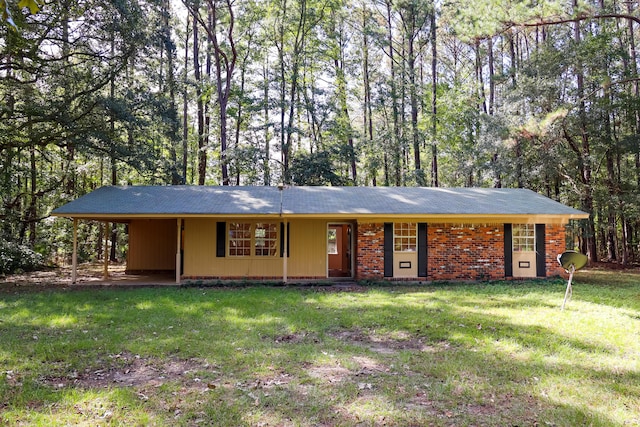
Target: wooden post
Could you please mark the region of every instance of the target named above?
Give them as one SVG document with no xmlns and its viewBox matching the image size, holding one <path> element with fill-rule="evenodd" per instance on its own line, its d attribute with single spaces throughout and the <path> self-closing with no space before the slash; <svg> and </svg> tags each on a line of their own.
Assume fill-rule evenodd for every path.
<svg viewBox="0 0 640 427">
<path fill-rule="evenodd" d="M 75 284 L 77 280 L 77 230 L 78 222 L 77 218 L 73 218 L 73 242 L 72 265 L 72 278 L 71 280 L 72 284 Z"/>
<path fill-rule="evenodd" d="M 283 283 L 287 283 L 287 275 L 288 249 L 287 239 L 288 241 L 287 230 L 287 222 L 284 217 L 283 204 L 283 193 L 286 186 L 282 183 L 278 184 L 278 189 L 280 193 L 280 210 L 279 215 L 283 222 L 283 246 L 282 250 L 283 256 Z"/>
<path fill-rule="evenodd" d="M 103 279 L 106 280 L 109 278 L 108 265 L 109 267 L 109 223 L 105 221 L 105 230 L 104 253 L 104 260 L 103 275 Z"/>
<path fill-rule="evenodd" d="M 287 266 L 288 258 L 288 236 L 287 230 L 288 228 L 288 224 L 286 220 L 284 220 L 284 238 L 283 265 L 283 282 L 287 284 L 288 276 L 287 278 L 288 273 L 287 268 L 288 270 L 288 264 Z"/>
<path fill-rule="evenodd" d="M 181 220 L 179 217 L 177 220 L 177 234 L 176 241 L 177 245 L 176 254 L 176 284 L 180 284 L 181 273 L 180 269 L 181 265 Z"/>
</svg>

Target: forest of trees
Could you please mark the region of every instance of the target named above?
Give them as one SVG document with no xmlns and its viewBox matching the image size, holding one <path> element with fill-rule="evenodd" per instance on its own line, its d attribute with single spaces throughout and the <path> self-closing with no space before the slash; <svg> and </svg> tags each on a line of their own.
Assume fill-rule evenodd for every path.
<svg viewBox="0 0 640 427">
<path fill-rule="evenodd" d="M 70 221 L 49 219 L 51 209 L 103 185 L 149 184 L 238 185 L 304 185 L 525 187 L 592 214 L 591 219 L 574 225 L 571 235 L 590 259 L 630 264 L 640 259 L 640 84 L 637 45 L 640 41 L 640 15 L 637 1 L 605 0 L 197 0 L 0 0 L 0 242 L 0 256 L 11 244 L 61 263 L 70 253 Z M 82 223 L 80 259 L 87 260 L 100 256 L 104 230 L 101 223 Z M 123 240 L 124 226 L 113 227 L 112 241 Z M 121 257 L 122 245 L 112 245 L 112 259 Z"/>
</svg>

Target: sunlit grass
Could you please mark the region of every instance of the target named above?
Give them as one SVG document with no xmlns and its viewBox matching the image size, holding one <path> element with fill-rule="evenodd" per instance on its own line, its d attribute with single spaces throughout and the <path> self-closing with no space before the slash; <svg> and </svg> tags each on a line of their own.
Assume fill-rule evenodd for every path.
<svg viewBox="0 0 640 427">
<path fill-rule="evenodd" d="M 289 287 L 125 289 L 81 290 L 68 292 L 0 293 L 0 425 L 335 425 L 640 425 L 640 274 L 596 271 L 576 274 L 573 298 L 561 312 L 565 281 L 420 286 L 416 287 L 372 287 L 360 292 L 336 292 L 326 287 Z"/>
</svg>

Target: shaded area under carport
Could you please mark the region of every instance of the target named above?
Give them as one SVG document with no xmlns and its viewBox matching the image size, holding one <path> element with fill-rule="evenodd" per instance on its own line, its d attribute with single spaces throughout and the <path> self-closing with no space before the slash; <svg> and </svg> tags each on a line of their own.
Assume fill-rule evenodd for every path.
<svg viewBox="0 0 640 427">
<path fill-rule="evenodd" d="M 4 291 L 21 288 L 31 288 L 35 290 L 39 289 L 43 290 L 65 288 L 99 287 L 156 286 L 177 286 L 174 271 L 136 274 L 129 274 L 125 273 L 126 264 L 109 264 L 109 278 L 104 278 L 102 262 L 77 264 L 76 282 L 72 284 L 72 272 L 73 266 L 69 265 L 45 270 L 12 275 L 0 278 L 0 288 Z"/>
</svg>

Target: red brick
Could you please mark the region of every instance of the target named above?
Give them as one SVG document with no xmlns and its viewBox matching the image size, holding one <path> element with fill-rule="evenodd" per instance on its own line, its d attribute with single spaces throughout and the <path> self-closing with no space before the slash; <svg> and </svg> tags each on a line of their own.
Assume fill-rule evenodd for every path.
<svg viewBox="0 0 640 427">
<path fill-rule="evenodd" d="M 451 224 L 437 223 L 427 225 L 427 278 L 415 278 L 415 280 L 491 280 L 504 278 L 505 273 L 504 256 L 504 224 Z M 384 225 L 380 223 L 360 223 L 357 230 L 356 271 L 357 279 L 370 279 L 379 280 L 384 279 Z M 557 263 L 556 256 L 565 250 L 565 227 L 561 225 L 549 225 L 545 226 L 546 268 L 548 277 L 562 274 L 563 270 Z"/>
</svg>

